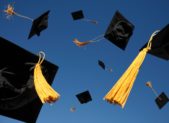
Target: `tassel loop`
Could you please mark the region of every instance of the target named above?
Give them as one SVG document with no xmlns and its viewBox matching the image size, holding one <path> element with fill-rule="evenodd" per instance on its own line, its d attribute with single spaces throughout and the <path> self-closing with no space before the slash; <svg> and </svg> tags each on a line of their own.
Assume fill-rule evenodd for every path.
<svg viewBox="0 0 169 123">
<path fill-rule="evenodd" d="M 153 35 L 151 35 L 146 48 L 148 52 L 150 49 L 151 51 L 152 41 L 153 37 L 161 30 L 156 30 L 156 31 L 151 34 Z"/>
<path fill-rule="evenodd" d="M 42 51 L 39 52 L 39 57 L 38 64 L 40 64 L 41 65 L 45 58 L 45 53 Z"/>
</svg>

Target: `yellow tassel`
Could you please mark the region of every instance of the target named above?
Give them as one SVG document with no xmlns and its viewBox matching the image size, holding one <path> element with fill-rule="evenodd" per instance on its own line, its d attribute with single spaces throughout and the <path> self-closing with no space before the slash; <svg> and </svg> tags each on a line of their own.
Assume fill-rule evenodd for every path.
<svg viewBox="0 0 169 123">
<path fill-rule="evenodd" d="M 86 45 L 90 43 L 90 41 L 80 42 L 79 40 L 75 38 L 73 41 L 74 42 L 76 46 L 81 47 Z"/>
<path fill-rule="evenodd" d="M 152 88 L 153 88 L 152 85 L 152 84 L 149 80 L 146 84 L 147 87 Z"/>
<path fill-rule="evenodd" d="M 33 19 L 29 17 L 25 16 L 15 12 L 14 9 L 14 7 L 10 4 L 8 4 L 7 9 L 4 10 L 4 11 L 8 16 L 6 17 L 15 15 L 22 18 L 27 19 L 31 21 L 33 21 Z"/>
<path fill-rule="evenodd" d="M 45 56 L 44 52 L 40 51 L 42 52 L 39 52 L 39 60 L 37 64 L 35 65 L 34 72 L 34 81 L 35 89 L 42 103 L 52 103 L 59 99 L 60 95 L 50 86 L 44 77 L 41 70 L 41 65 L 43 61 Z"/>
<path fill-rule="evenodd" d="M 134 60 L 132 63 L 121 77 L 116 83 L 113 87 L 106 95 L 104 98 L 106 100 L 111 103 L 120 105 L 123 109 L 125 105 L 131 90 L 133 86 L 134 82 L 136 78 L 140 68 L 144 60 L 147 53 L 151 48 L 151 42 L 153 37 L 157 32 L 157 31 L 153 33 L 150 38 L 148 43 L 147 47 L 142 50 Z"/>
<path fill-rule="evenodd" d="M 7 9 L 3 11 L 9 15 L 14 15 L 15 14 L 14 9 L 14 7 L 12 5 L 8 4 Z"/>
</svg>

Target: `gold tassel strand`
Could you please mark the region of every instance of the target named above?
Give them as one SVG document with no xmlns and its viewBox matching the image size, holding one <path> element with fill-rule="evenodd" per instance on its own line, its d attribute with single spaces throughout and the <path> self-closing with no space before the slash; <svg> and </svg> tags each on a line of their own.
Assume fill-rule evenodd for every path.
<svg viewBox="0 0 169 123">
<path fill-rule="evenodd" d="M 39 59 L 36 65 L 35 64 L 34 73 L 34 81 L 35 89 L 42 103 L 52 103 L 59 99 L 60 95 L 50 86 L 43 75 L 41 68 L 41 65 L 44 60 L 45 56 L 44 52 L 40 51 L 42 52 L 39 52 Z"/>
<path fill-rule="evenodd" d="M 76 46 L 81 47 L 86 45 L 90 43 L 90 41 L 81 42 L 76 38 L 72 40 L 74 41 L 73 42 Z"/>
<path fill-rule="evenodd" d="M 110 91 L 105 95 L 104 99 L 110 103 L 117 104 L 121 106 L 123 109 L 125 105 L 132 88 L 134 84 L 134 82 L 138 74 L 140 68 L 145 58 L 147 53 L 151 48 L 151 42 L 154 36 L 159 31 L 155 31 L 151 36 L 148 43 L 147 47 L 142 50 L 134 60 L 132 63 L 121 77 L 116 83 Z"/>
<path fill-rule="evenodd" d="M 98 42 L 104 39 L 103 35 L 104 37 L 103 33 L 102 35 L 100 35 L 96 37 L 91 40 L 86 41 L 82 42 L 80 41 L 76 38 L 73 39 L 73 42 L 76 46 L 81 47 L 86 45 L 90 43 L 93 43 Z"/>
</svg>

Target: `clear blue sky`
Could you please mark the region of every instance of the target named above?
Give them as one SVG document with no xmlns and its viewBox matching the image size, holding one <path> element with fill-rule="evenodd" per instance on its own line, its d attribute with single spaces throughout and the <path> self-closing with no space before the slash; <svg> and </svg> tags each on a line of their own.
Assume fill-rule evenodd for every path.
<svg viewBox="0 0 169 123">
<path fill-rule="evenodd" d="M 45 51 L 46 55 L 46 59 L 59 66 L 59 70 L 52 85 L 55 90 L 60 93 L 61 97 L 53 106 L 46 104 L 43 107 L 37 119 L 37 123 L 169 123 L 169 103 L 161 110 L 159 110 L 154 101 L 155 97 L 151 90 L 144 85 L 148 81 L 152 81 L 154 87 L 160 94 L 163 90 L 169 97 L 169 65 L 168 61 L 162 60 L 150 55 L 147 56 L 141 68 L 125 107 L 123 110 L 118 106 L 110 104 L 103 100 L 104 95 L 108 92 L 130 64 L 138 53 L 140 48 L 147 42 L 152 32 L 163 27 L 169 23 L 169 0 L 95 0 L 15 0 L 15 11 L 19 13 L 30 17 L 35 18 L 47 10 L 51 10 L 49 17 L 49 28 L 42 32 L 40 37 L 35 36 L 28 40 L 27 39 L 31 26 L 31 22 L 18 17 L 14 16 L 9 20 L 5 19 L 5 14 L 1 12 L 6 6 L 9 3 L 13 2 L 13 0 L 0 0 L 0 7 L 1 11 L 0 16 L 0 36 L 10 40 L 22 47 L 36 54 L 41 50 Z M 79 48 L 72 43 L 73 38 L 77 38 L 82 41 L 91 39 L 100 34 L 104 34 L 116 10 L 118 10 L 130 21 L 135 25 L 134 32 L 125 51 L 123 51 L 105 39 L 97 43 L 90 44 L 84 48 Z M 100 22 L 96 25 L 82 21 L 73 21 L 70 12 L 82 9 L 86 18 L 96 19 Z M 92 96 L 93 101 L 83 105 L 79 103 L 75 96 L 76 94 L 85 90 L 89 90 Z M 106 65 L 112 67 L 113 71 L 112 73 L 106 72 L 99 67 L 97 63 L 98 59 L 105 61 Z M 21 123 L 18 121 L 2 116 L 0 116 L 0 123 Z M 70 106 L 76 106 L 76 112 L 70 112 Z"/>
</svg>

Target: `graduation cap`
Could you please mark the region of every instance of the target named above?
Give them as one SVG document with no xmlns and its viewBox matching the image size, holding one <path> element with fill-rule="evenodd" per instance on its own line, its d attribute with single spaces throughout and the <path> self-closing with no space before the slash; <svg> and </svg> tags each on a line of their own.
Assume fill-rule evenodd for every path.
<svg viewBox="0 0 169 123">
<path fill-rule="evenodd" d="M 85 91 L 83 92 L 76 95 L 76 96 L 81 104 L 87 103 L 92 100 L 91 96 L 89 92 L 90 91 Z"/>
<path fill-rule="evenodd" d="M 98 64 L 101 68 L 105 70 L 106 67 L 103 61 L 99 60 L 98 59 Z"/>
<path fill-rule="evenodd" d="M 7 14 L 7 18 L 9 18 L 11 16 L 15 15 L 17 16 L 31 21 L 32 23 L 31 31 L 30 32 L 28 38 L 29 39 L 36 34 L 36 35 L 40 36 L 40 33 L 48 27 L 48 16 L 50 11 L 49 10 L 44 13 L 40 16 L 38 18 L 34 19 L 31 18 L 18 13 L 15 11 L 14 10 L 13 4 L 8 4 L 7 8 L 3 11 Z"/>
<path fill-rule="evenodd" d="M 100 60 L 98 60 L 98 64 L 103 70 L 111 72 L 113 71 L 112 68 L 106 66 L 104 62 Z"/>
<path fill-rule="evenodd" d="M 169 102 L 169 100 L 167 96 L 163 91 L 155 100 L 156 103 L 159 108 L 160 109 Z"/>
<path fill-rule="evenodd" d="M 169 24 L 167 25 L 159 32 L 157 33 L 159 34 L 155 35 L 152 41 L 151 51 L 150 49 L 148 52 L 148 53 L 157 57 L 165 60 L 169 60 Z M 141 50 L 146 47 L 147 43 L 140 49 Z"/>
<path fill-rule="evenodd" d="M 71 112 L 75 112 L 76 111 L 76 107 L 71 107 L 70 110 Z"/>
<path fill-rule="evenodd" d="M 33 80 L 33 70 L 30 68 L 34 67 L 28 63 L 35 63 L 38 61 L 39 57 L 22 48 L 11 42 L 1 37 L 0 38 L 0 58 L 1 56 L 0 72 L 0 115 L 2 115 L 19 120 L 24 122 L 31 123 L 35 123 L 42 107 L 42 103 L 36 93 Z M 42 63 L 42 70 L 43 74 L 47 81 L 48 81 L 50 85 L 54 79 L 55 75 L 58 70 L 58 66 L 46 60 Z"/>
<path fill-rule="evenodd" d="M 134 27 L 134 25 L 130 22 L 118 11 L 117 10 L 111 21 L 105 33 L 104 37 L 112 43 L 114 44 L 120 48 L 124 50 L 125 50 L 126 47 L 128 43 L 129 39 L 133 33 Z"/>
<path fill-rule="evenodd" d="M 129 40 L 133 33 L 134 27 L 134 25 L 130 22 L 118 11 L 117 10 L 113 17 L 105 33 L 106 34 L 102 34 L 90 40 L 83 42 L 82 43 L 88 42 L 86 43 L 90 44 L 88 43 L 98 42 L 104 39 L 105 38 L 112 43 L 115 44 L 115 45 L 123 50 L 125 50 L 126 47 L 129 41 Z M 75 41 L 74 43 L 76 43 Z"/>
<path fill-rule="evenodd" d="M 31 28 L 31 31 L 30 31 L 28 39 L 29 39 L 33 36 L 36 35 L 40 36 L 40 33 L 48 27 L 48 16 L 50 11 L 48 9 L 48 11 L 44 13 L 39 17 L 34 20 Z"/>
<path fill-rule="evenodd" d="M 84 15 L 82 10 L 79 10 L 71 13 L 73 20 L 77 20 L 85 18 L 84 17 Z"/>
<path fill-rule="evenodd" d="M 77 20 L 82 20 L 88 22 L 90 22 L 94 24 L 98 24 L 98 21 L 91 19 L 85 18 L 82 10 L 77 10 L 79 11 L 75 11 L 71 13 L 71 15 L 74 21 Z"/>
<path fill-rule="evenodd" d="M 155 101 L 159 109 L 163 108 L 165 104 L 166 105 L 167 104 L 169 100 L 166 94 L 163 92 L 159 95 L 158 94 L 154 88 L 153 87 L 151 82 L 149 80 L 146 84 L 147 87 L 151 88 L 151 89 L 155 95 L 156 97 Z"/>
</svg>

